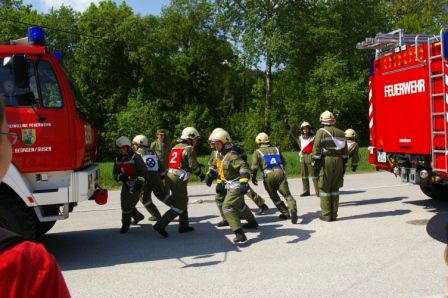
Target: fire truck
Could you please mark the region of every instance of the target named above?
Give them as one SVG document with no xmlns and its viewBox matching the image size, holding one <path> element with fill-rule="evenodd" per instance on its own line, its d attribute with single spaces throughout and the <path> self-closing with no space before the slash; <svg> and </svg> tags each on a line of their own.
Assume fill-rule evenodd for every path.
<svg viewBox="0 0 448 298">
<path fill-rule="evenodd" d="M 448 199 L 448 76 L 448 32 L 443 29 L 437 34 L 405 34 L 404 30 L 399 29 L 388 33 L 380 33 L 357 44 L 357 49 L 375 49 L 375 54 L 370 61 L 369 92 L 369 132 L 370 136 L 368 149 L 369 163 L 375 165 L 377 169 L 389 171 L 400 177 L 403 182 L 418 184 L 425 195 L 435 199 Z"/>
<path fill-rule="evenodd" d="M 79 95 L 62 67 L 60 55 L 45 46 L 45 34 L 41 27 L 29 27 L 27 37 L 9 41 L 0 45 L 0 96 L 4 99 L 6 117 L 10 132 L 17 137 L 12 142 L 13 157 L 12 162 L 3 181 L 0 185 L 0 225 L 22 235 L 27 239 L 33 240 L 41 236 L 51 229 L 57 220 L 66 219 L 77 203 L 87 200 L 94 200 L 99 204 L 106 204 L 108 192 L 98 186 L 99 168 L 93 161 L 96 150 L 97 138 L 95 128 L 78 115 L 75 98 Z"/>
</svg>

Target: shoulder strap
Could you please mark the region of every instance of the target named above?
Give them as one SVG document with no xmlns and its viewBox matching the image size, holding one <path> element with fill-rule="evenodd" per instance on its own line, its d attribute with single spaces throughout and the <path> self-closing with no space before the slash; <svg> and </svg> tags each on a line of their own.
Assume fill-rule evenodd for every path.
<svg viewBox="0 0 448 298">
<path fill-rule="evenodd" d="M 24 241 L 26 239 L 24 239 L 19 235 L 6 229 L 2 228 L 0 228 L 0 250 L 2 250 L 14 244 Z"/>
</svg>

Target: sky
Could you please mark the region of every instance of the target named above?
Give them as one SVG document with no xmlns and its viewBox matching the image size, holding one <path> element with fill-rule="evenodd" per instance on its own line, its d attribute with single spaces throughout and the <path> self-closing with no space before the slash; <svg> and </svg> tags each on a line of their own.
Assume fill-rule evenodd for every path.
<svg viewBox="0 0 448 298">
<path fill-rule="evenodd" d="M 95 1 L 87 0 L 23 0 L 23 4 L 31 4 L 33 8 L 40 12 L 45 12 L 49 11 L 52 7 L 57 9 L 63 4 L 67 6 L 71 6 L 74 10 L 82 12 L 86 10 L 91 3 L 99 3 L 101 0 L 93 0 Z M 161 10 L 163 6 L 167 6 L 169 4 L 169 0 L 125 0 L 127 1 L 119 0 L 113 0 L 117 3 L 126 2 L 128 6 L 130 6 L 136 14 L 147 15 L 149 14 L 154 15 L 160 15 Z"/>
</svg>

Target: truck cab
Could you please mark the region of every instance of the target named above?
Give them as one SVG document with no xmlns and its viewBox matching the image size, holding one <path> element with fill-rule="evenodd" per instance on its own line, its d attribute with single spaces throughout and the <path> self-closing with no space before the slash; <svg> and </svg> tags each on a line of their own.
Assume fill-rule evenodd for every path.
<svg viewBox="0 0 448 298">
<path fill-rule="evenodd" d="M 0 225 L 19 233 L 30 239 L 34 239 L 48 231 L 57 220 L 67 218 L 77 203 L 86 200 L 94 200 L 101 205 L 107 201 L 107 192 L 98 186 L 99 168 L 93 161 L 96 151 L 97 138 L 95 128 L 79 116 L 76 106 L 76 98 L 61 63 L 61 58 L 44 45 L 44 31 L 38 27 L 30 27 L 27 38 L 10 41 L 9 44 L 0 45 L 0 97 L 3 97 L 9 130 L 18 135 L 17 142 L 13 146 L 13 156 L 12 163 L 0 188 Z"/>
</svg>

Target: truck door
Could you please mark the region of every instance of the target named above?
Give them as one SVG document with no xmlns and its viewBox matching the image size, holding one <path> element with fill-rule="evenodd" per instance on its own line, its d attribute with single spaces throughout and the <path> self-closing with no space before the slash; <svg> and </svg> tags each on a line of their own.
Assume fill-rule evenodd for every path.
<svg viewBox="0 0 448 298">
<path fill-rule="evenodd" d="M 30 105 L 21 105 L 19 104 L 7 107 L 10 111 L 7 113 L 9 129 L 18 134 L 19 138 L 13 149 L 13 162 L 23 173 L 41 172 L 60 171 L 72 169 L 73 147 L 70 140 L 70 136 L 73 129 L 68 113 L 67 106 L 64 101 L 64 94 L 62 93 L 58 79 L 50 61 L 40 57 L 40 59 L 28 59 L 29 88 L 34 98 L 34 104 Z"/>
</svg>

